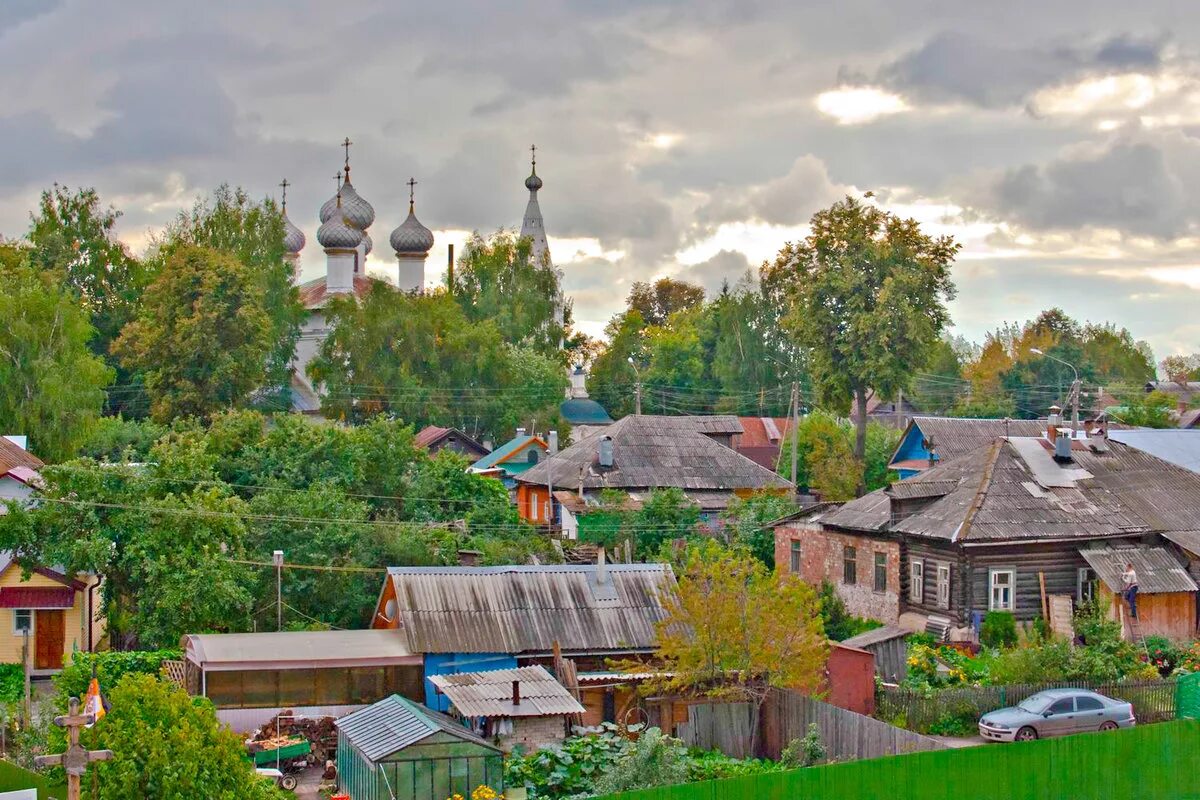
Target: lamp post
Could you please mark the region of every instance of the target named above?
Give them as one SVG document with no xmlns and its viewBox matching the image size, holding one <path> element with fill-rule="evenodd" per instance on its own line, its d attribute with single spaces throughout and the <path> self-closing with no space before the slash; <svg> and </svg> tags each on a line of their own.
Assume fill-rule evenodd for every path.
<svg viewBox="0 0 1200 800">
<path fill-rule="evenodd" d="M 282 612 L 281 589 L 281 575 L 284 562 L 284 552 L 281 550 L 274 550 L 271 558 L 276 569 L 277 585 L 277 631 L 282 631 Z"/>
<path fill-rule="evenodd" d="M 641 415 L 642 411 L 642 386 L 640 376 L 640 372 L 634 359 L 631 355 L 627 360 L 635 372 L 635 415 Z"/>
<path fill-rule="evenodd" d="M 1072 422 L 1073 430 L 1078 431 L 1079 427 L 1079 403 L 1081 384 L 1078 372 L 1074 365 L 1062 359 L 1047 353 L 1038 348 L 1031 348 L 1030 352 L 1039 355 L 1066 366 L 1071 369 L 1074 377 L 1071 389 L 1070 397 L 1072 405 Z"/>
</svg>

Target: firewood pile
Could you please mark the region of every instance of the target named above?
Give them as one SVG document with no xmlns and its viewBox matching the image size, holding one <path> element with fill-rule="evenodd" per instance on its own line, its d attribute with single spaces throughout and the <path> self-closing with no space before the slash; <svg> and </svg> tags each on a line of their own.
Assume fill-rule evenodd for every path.
<svg viewBox="0 0 1200 800">
<path fill-rule="evenodd" d="M 336 759 L 337 735 L 333 717 L 293 717 L 294 713 L 291 709 L 285 709 L 276 717 L 266 722 L 253 738 L 251 746 L 263 749 L 263 744 L 276 739 L 293 740 L 299 737 L 308 740 L 312 749 L 310 763 L 323 763 L 327 760 Z"/>
</svg>

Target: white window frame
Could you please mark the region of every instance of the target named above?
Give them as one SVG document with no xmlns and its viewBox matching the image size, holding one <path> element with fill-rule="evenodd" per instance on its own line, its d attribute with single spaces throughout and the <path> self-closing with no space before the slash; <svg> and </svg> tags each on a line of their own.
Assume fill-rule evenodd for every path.
<svg viewBox="0 0 1200 800">
<path fill-rule="evenodd" d="M 35 626 L 36 614 L 34 609 L 13 609 L 12 610 L 12 631 L 14 636 L 23 636 L 23 630 L 18 625 L 18 613 L 25 612 L 29 614 L 29 624 L 28 629 L 31 636 L 35 634 Z"/>
<path fill-rule="evenodd" d="M 936 583 L 937 603 L 939 608 L 946 609 L 950 609 L 951 589 L 951 565 L 947 562 L 938 562 L 936 565 Z"/>
<path fill-rule="evenodd" d="M 909 585 L 909 600 L 913 603 L 923 603 L 924 575 L 924 561 L 919 559 L 912 559 L 909 564 L 910 568 Z"/>
<path fill-rule="evenodd" d="M 989 570 L 989 595 L 988 599 L 990 611 L 996 611 L 1015 612 L 1016 586 L 1015 580 L 1017 572 L 1012 568 L 998 568 Z M 1007 603 L 997 602 L 997 590 L 1003 590 L 1007 588 L 1008 598 Z M 1008 580 L 1006 584 L 998 584 L 996 578 L 1000 575 L 1008 575 Z"/>
</svg>

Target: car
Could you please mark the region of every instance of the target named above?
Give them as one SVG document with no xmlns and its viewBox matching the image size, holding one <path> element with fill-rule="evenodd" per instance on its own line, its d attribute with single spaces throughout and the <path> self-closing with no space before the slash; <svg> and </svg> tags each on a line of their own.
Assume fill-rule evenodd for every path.
<svg viewBox="0 0 1200 800">
<path fill-rule="evenodd" d="M 986 714 L 979 720 L 979 733 L 986 741 L 995 742 L 1030 741 L 1042 738 L 1094 731 L 1106 731 L 1132 727 L 1137 723 L 1131 703 L 1110 698 L 1091 691 L 1080 689 L 1063 688 L 1042 691 L 1030 696 L 1013 707 L 1003 708 Z"/>
</svg>

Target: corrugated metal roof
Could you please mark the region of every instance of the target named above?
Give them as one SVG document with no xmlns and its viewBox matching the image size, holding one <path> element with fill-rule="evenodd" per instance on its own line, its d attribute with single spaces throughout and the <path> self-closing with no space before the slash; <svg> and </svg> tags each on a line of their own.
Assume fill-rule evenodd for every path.
<svg viewBox="0 0 1200 800">
<path fill-rule="evenodd" d="M 67 587 L 39 587 L 18 586 L 14 587 L 0 587 L 0 608 L 27 609 L 69 609 L 73 607 L 75 598 L 75 590 Z"/>
<path fill-rule="evenodd" d="M 1080 553 L 1109 589 L 1115 593 L 1124 590 L 1122 575 L 1127 564 L 1132 563 L 1137 574 L 1139 594 L 1194 592 L 1199 588 L 1182 565 L 1164 547 L 1115 547 L 1087 549 L 1079 549 Z"/>
<path fill-rule="evenodd" d="M 1193 472 L 1200 472 L 1200 430 L 1192 429 L 1162 429 L 1158 430 L 1138 429 L 1110 431 L 1109 435 L 1111 439 L 1118 441 Z"/>
<path fill-rule="evenodd" d="M 577 714 L 582 714 L 585 709 L 543 666 L 536 665 L 510 669 L 429 676 L 429 680 L 448 698 L 457 712 L 466 717 L 526 717 Z M 513 681 L 518 683 L 520 704 L 513 703 Z"/>
<path fill-rule="evenodd" d="M 1170 531 L 1162 533 L 1163 537 L 1181 547 L 1196 556 L 1200 556 L 1200 530 L 1193 531 Z"/>
<path fill-rule="evenodd" d="M 500 752 L 498 748 L 479 737 L 451 718 L 414 703 L 397 695 L 393 695 L 337 720 L 334 725 L 345 735 L 347 741 L 368 761 L 377 762 L 423 740 L 432 734 L 444 732 L 463 740 Z"/>
<path fill-rule="evenodd" d="M 394 630 L 342 630 L 338 631 L 295 631 L 217 634 L 193 634 L 185 637 L 185 645 L 189 659 L 204 666 L 216 666 L 226 663 L 266 663 L 364 660 L 401 663 L 419 663 L 419 656 L 414 657 L 403 635 Z"/>
<path fill-rule="evenodd" d="M 499 466 L 504 461 L 531 444 L 537 447 L 544 453 L 548 450 L 546 443 L 539 437 L 527 434 L 523 434 L 514 438 L 472 464 L 472 469 L 479 470 L 484 470 Z"/>
<path fill-rule="evenodd" d="M 595 564 L 485 567 L 405 567 L 388 569 L 398 602 L 401 626 L 408 638 L 409 649 L 418 653 L 506 653 L 549 652 L 556 640 L 564 652 L 615 652 L 653 649 L 657 643 L 657 623 L 667 616 L 662 598 L 676 589 L 673 572 L 667 564 L 607 564 L 607 582 L 598 583 Z"/>
<path fill-rule="evenodd" d="M 0 435 L 0 476 L 18 467 L 26 467 L 32 470 L 38 470 L 44 466 L 43 462 L 31 453 Z"/>
</svg>

